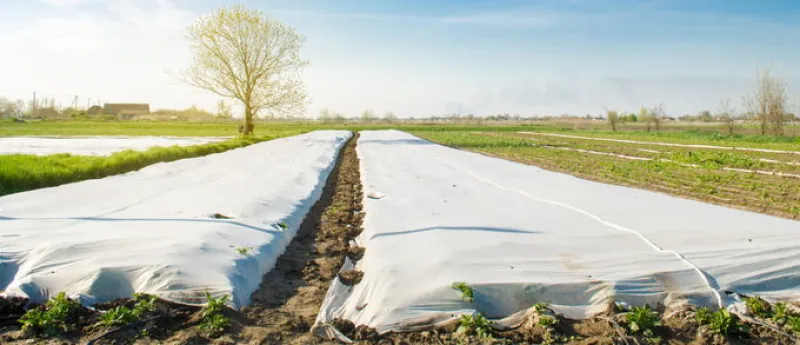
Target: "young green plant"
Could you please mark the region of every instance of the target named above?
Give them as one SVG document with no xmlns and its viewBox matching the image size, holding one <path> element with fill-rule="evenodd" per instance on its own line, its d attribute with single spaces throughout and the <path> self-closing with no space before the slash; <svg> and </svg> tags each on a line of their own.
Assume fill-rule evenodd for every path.
<svg viewBox="0 0 800 345">
<path fill-rule="evenodd" d="M 744 300 L 748 310 L 752 315 L 762 318 L 769 318 L 770 314 L 771 308 L 768 302 L 758 297 L 745 297 Z"/>
<path fill-rule="evenodd" d="M 633 333 L 641 333 L 647 336 L 652 336 L 654 330 L 657 326 L 661 326 L 660 318 L 659 314 L 646 305 L 639 307 L 632 307 L 630 312 L 624 315 L 625 316 L 629 330 Z"/>
<path fill-rule="evenodd" d="M 456 282 L 451 285 L 451 289 L 452 288 L 461 292 L 461 296 L 463 301 L 473 302 L 474 300 L 474 292 L 472 288 L 464 282 Z"/>
<path fill-rule="evenodd" d="M 35 335 L 47 337 L 55 336 L 69 329 L 68 318 L 80 309 L 80 304 L 66 297 L 65 292 L 60 292 L 54 297 L 47 301 L 43 307 L 36 308 L 28 310 L 19 320 L 22 325 L 22 330 Z"/>
<path fill-rule="evenodd" d="M 474 315 L 466 314 L 460 316 L 459 325 L 456 331 L 457 334 L 462 334 L 468 336 L 474 336 L 480 339 L 492 339 L 491 330 L 491 323 L 482 315 L 478 313 Z"/>
<path fill-rule="evenodd" d="M 218 336 L 227 330 L 230 325 L 230 320 L 223 313 L 226 307 L 226 304 L 228 300 L 228 294 L 218 298 L 214 298 L 206 291 L 207 306 L 202 309 L 202 319 L 198 327 L 202 330 L 206 331 L 212 337 Z"/>
<path fill-rule="evenodd" d="M 118 306 L 108 311 L 101 316 L 101 324 L 108 326 L 123 326 L 140 320 L 145 314 L 155 310 L 155 302 L 158 298 L 156 296 L 137 293 L 133 295 L 135 303 L 133 308 L 129 308 L 125 306 Z"/>
</svg>

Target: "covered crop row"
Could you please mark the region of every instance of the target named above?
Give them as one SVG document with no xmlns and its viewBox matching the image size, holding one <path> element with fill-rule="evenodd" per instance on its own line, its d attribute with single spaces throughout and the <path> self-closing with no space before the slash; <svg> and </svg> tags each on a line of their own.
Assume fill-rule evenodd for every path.
<svg viewBox="0 0 800 345">
<path fill-rule="evenodd" d="M 358 262 L 347 261 L 343 270 L 361 272 L 364 276 L 353 287 L 335 280 L 321 309 L 315 329 L 319 334 L 348 340 L 334 325 L 341 319 L 376 329 L 378 333 L 421 330 L 458 322 L 459 315 L 478 313 L 493 321 L 493 327 L 506 328 L 518 327 L 539 303 L 549 304 L 556 313 L 578 320 L 600 313 L 616 301 L 634 306 L 663 304 L 674 309 L 686 304 L 725 308 L 738 303 L 737 294 L 757 295 L 770 300 L 798 300 L 797 269 L 800 265 L 797 237 L 800 226 L 796 221 L 725 208 L 647 191 L 598 183 L 482 155 L 448 148 L 398 131 L 363 131 L 358 143 L 364 190 L 364 229 L 354 244 L 366 250 Z"/>
<path fill-rule="evenodd" d="M 5 294 L 29 297 L 33 302 L 41 302 L 57 292 L 64 292 L 86 305 L 131 296 L 134 292 L 154 294 L 164 299 L 190 304 L 204 303 L 206 291 L 213 296 L 231 295 L 234 306 L 247 305 L 251 293 L 260 285 L 262 275 L 269 271 L 294 235 L 307 212 L 318 198 L 337 157 L 337 152 L 352 134 L 346 131 L 320 131 L 298 136 L 270 141 L 214 155 L 153 165 L 132 173 L 0 197 L 0 288 Z"/>
</svg>

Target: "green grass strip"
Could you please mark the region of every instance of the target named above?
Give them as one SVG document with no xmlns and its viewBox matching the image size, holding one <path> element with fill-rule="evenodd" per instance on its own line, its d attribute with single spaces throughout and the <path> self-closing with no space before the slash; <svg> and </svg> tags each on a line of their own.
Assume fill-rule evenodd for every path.
<svg viewBox="0 0 800 345">
<path fill-rule="evenodd" d="M 235 138 L 220 142 L 191 146 L 154 147 L 144 151 L 127 150 L 118 152 L 108 156 L 80 156 L 68 154 L 58 154 L 43 156 L 20 154 L 0 155 L 0 196 L 90 179 L 96 179 L 137 170 L 155 163 L 173 161 L 185 158 L 199 157 L 243 147 L 259 142 L 273 139 L 277 137 L 295 133 L 281 133 L 281 135 L 264 136 L 251 138 Z"/>
</svg>

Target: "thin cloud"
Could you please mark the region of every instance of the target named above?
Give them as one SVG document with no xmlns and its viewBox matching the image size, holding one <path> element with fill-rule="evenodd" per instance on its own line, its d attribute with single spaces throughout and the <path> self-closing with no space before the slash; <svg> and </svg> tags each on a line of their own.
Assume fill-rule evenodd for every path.
<svg viewBox="0 0 800 345">
<path fill-rule="evenodd" d="M 383 13 L 355 12 L 327 12 L 287 9 L 275 10 L 277 14 L 324 18 L 355 19 L 381 21 L 423 21 L 437 23 L 443 23 L 473 25 L 522 27 L 540 27 L 557 25 L 564 15 L 553 12 L 533 11 L 529 10 L 467 13 L 441 16 L 418 16 Z"/>
<path fill-rule="evenodd" d="M 447 23 L 498 26 L 523 27 L 543 27 L 554 26 L 565 20 L 565 15 L 560 13 L 539 11 L 515 11 L 489 12 L 450 16 L 438 18 L 436 20 Z"/>
<path fill-rule="evenodd" d="M 38 0 L 47 5 L 58 7 L 69 7 L 87 4 L 87 3 L 105 1 L 103 0 Z"/>
<path fill-rule="evenodd" d="M 417 16 L 398 15 L 383 13 L 355 12 L 328 12 L 287 9 L 274 10 L 275 14 L 288 15 L 324 18 L 349 19 L 357 19 L 381 21 L 410 21 L 429 20 L 433 18 Z"/>
</svg>

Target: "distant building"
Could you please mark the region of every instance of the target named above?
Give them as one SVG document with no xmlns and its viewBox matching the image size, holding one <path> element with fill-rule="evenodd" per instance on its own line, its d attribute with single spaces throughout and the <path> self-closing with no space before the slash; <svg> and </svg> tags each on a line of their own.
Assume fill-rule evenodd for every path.
<svg viewBox="0 0 800 345">
<path fill-rule="evenodd" d="M 145 115 L 150 113 L 150 109 L 149 104 L 143 104 L 105 103 L 103 109 L 103 113 L 110 115 L 114 115 L 121 119 L 126 120 L 130 120 L 135 119 L 141 115 Z"/>
</svg>

